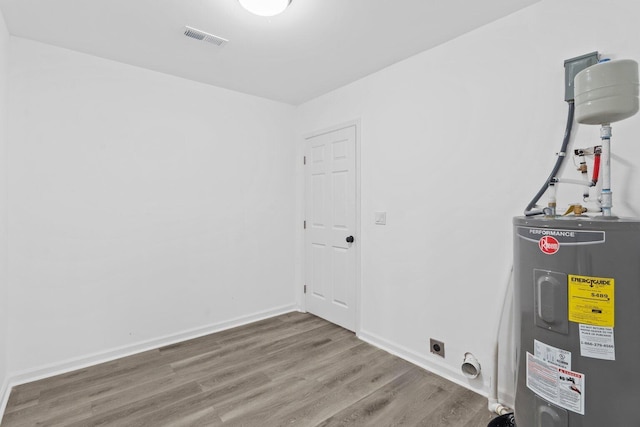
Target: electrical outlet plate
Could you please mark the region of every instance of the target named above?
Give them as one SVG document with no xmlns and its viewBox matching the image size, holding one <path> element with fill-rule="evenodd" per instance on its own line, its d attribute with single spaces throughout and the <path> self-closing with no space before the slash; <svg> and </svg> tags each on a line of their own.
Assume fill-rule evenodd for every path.
<svg viewBox="0 0 640 427">
<path fill-rule="evenodd" d="M 445 356 L 445 346 L 444 342 L 431 338 L 430 341 L 430 352 L 434 354 L 444 358 Z"/>
</svg>

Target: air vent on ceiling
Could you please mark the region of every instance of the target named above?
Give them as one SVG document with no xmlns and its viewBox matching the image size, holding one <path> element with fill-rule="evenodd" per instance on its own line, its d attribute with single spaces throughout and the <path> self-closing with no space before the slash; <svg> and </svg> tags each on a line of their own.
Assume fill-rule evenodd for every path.
<svg viewBox="0 0 640 427">
<path fill-rule="evenodd" d="M 216 45 L 221 46 L 228 42 L 228 40 L 205 32 L 185 25 L 184 35 L 191 38 L 198 40 L 205 41 Z"/>
</svg>

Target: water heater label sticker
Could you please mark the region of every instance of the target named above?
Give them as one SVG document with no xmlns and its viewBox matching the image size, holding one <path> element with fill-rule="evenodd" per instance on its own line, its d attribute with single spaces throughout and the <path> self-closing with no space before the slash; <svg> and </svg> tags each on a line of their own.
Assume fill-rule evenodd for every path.
<svg viewBox="0 0 640 427">
<path fill-rule="evenodd" d="M 571 352 L 548 345 L 538 340 L 534 340 L 534 356 L 539 359 L 556 366 L 564 369 L 571 370 Z"/>
<path fill-rule="evenodd" d="M 526 367 L 527 381 L 527 387 L 539 396 L 558 406 L 577 413 L 584 415 L 585 403 L 585 376 L 584 374 L 561 368 L 545 361 L 527 352 L 527 363 Z"/>
<path fill-rule="evenodd" d="M 615 352 L 614 329 L 609 327 L 603 327 L 581 324 L 579 325 L 580 335 L 580 348 L 581 356 L 606 360 L 615 360 Z"/>
<path fill-rule="evenodd" d="M 615 313 L 614 298 L 615 282 L 613 278 L 594 277 L 588 276 L 568 275 L 569 320 L 581 324 L 614 328 Z"/>
</svg>

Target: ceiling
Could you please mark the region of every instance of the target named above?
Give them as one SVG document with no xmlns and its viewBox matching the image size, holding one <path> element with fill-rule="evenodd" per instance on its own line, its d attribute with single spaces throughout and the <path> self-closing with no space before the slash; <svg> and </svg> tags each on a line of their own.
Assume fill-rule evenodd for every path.
<svg viewBox="0 0 640 427">
<path fill-rule="evenodd" d="M 0 0 L 0 6 L 10 34 L 229 89 L 296 105 L 349 83 L 422 51 L 429 49 L 541 0 L 295 0 L 283 14 L 268 18 L 255 16 L 245 11 L 236 0 Z M 221 47 L 183 36 L 185 24 L 230 41 Z"/>
</svg>

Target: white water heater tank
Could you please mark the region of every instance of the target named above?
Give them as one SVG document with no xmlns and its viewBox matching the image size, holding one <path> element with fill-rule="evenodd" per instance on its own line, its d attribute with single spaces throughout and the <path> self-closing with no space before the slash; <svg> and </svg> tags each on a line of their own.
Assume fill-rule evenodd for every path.
<svg viewBox="0 0 640 427">
<path fill-rule="evenodd" d="M 583 70 L 576 75 L 574 80 L 575 94 L 575 113 L 577 123 L 597 125 L 608 124 L 625 119 L 634 115 L 639 110 L 638 87 L 638 62 L 626 59 L 598 63 Z"/>
</svg>

